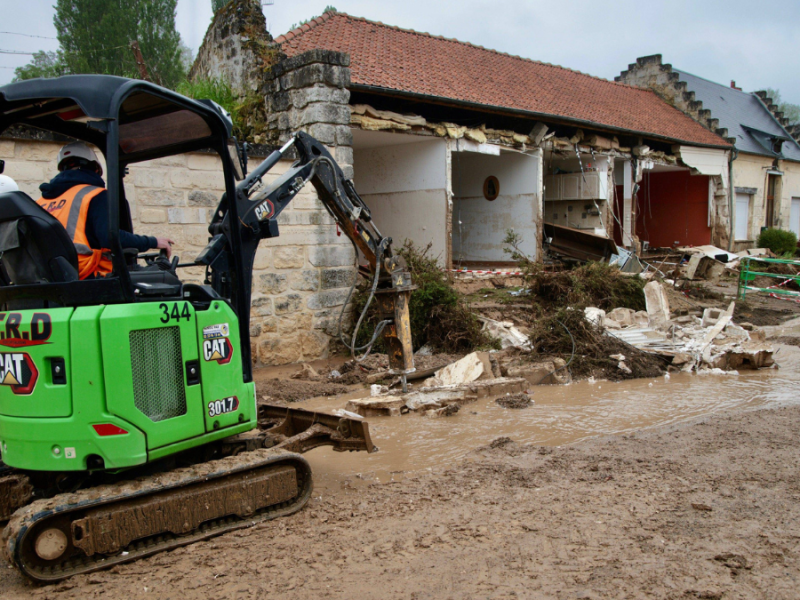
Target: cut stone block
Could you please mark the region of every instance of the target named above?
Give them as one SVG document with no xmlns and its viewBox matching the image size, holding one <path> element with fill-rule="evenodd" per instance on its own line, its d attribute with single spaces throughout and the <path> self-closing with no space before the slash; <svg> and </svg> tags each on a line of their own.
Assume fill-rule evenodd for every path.
<svg viewBox="0 0 800 600">
<path fill-rule="evenodd" d="M 652 281 L 645 285 L 644 290 L 648 317 L 649 317 L 649 326 L 654 327 L 662 326 L 669 322 L 670 316 L 669 305 L 666 293 L 660 282 Z"/>
<path fill-rule="evenodd" d="M 475 402 L 478 398 L 477 394 L 465 386 L 460 386 L 449 388 L 422 388 L 421 390 L 404 395 L 405 406 L 410 410 L 415 411 L 439 408 L 453 404 L 461 405 Z"/>
<path fill-rule="evenodd" d="M 382 397 L 367 398 L 350 400 L 345 407 L 346 410 L 356 413 L 364 417 L 389 416 L 399 416 L 401 413 L 401 409 L 405 404 L 404 398 L 392 396 L 384 396 Z"/>
<path fill-rule="evenodd" d="M 507 375 L 512 378 L 523 378 L 531 385 L 569 384 L 570 378 L 569 372 L 563 368 L 567 363 L 561 358 L 557 358 L 551 361 L 544 361 L 516 366 L 507 367 Z"/>
<path fill-rule="evenodd" d="M 453 404 L 437 409 L 433 409 L 425 411 L 425 416 L 432 418 L 448 417 L 457 414 L 460 408 L 458 404 Z"/>
<path fill-rule="evenodd" d="M 620 327 L 631 327 L 635 325 L 635 317 L 636 311 L 630 308 L 618 307 L 606 314 L 606 319 L 613 321 L 619 324 Z"/>
<path fill-rule="evenodd" d="M 461 359 L 435 372 L 435 377 L 443 386 L 465 384 L 480 379 L 489 379 L 493 377 L 492 368 L 488 353 L 484 352 L 474 352 Z"/>
<path fill-rule="evenodd" d="M 702 322 L 702 327 L 706 328 L 715 325 L 724 314 L 725 314 L 723 310 L 715 308 L 706 308 L 703 313 Z"/>
</svg>

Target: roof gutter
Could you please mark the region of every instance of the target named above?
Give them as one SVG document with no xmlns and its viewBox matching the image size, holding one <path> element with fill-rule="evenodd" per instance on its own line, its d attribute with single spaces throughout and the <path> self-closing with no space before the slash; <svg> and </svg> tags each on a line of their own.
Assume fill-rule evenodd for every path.
<svg viewBox="0 0 800 600">
<path fill-rule="evenodd" d="M 698 143 L 665 136 L 648 132 L 626 129 L 580 119 L 576 119 L 548 113 L 542 113 L 499 106 L 482 104 L 473 102 L 398 90 L 363 84 L 350 83 L 349 90 L 417 100 L 448 106 L 454 106 L 487 112 L 518 116 L 526 118 L 555 120 L 569 124 L 588 126 L 607 131 L 645 137 L 672 143 L 677 142 L 692 146 L 730 149 L 731 145 L 724 143 L 718 145 Z"/>
</svg>

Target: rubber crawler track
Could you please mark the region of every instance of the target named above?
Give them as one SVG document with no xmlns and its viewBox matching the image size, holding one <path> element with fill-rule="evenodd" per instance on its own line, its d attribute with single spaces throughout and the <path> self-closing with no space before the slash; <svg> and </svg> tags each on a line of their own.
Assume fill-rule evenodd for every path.
<svg viewBox="0 0 800 600">
<path fill-rule="evenodd" d="M 5 558 L 29 578 L 40 583 L 53 583 L 78 574 L 91 572 L 140 559 L 167 550 L 210 538 L 234 530 L 252 526 L 258 523 L 297 512 L 307 503 L 312 491 L 311 470 L 306 460 L 298 454 L 266 449 L 257 450 L 140 479 L 91 488 L 36 501 L 16 511 L 2 533 L 2 548 Z M 63 563 L 41 567 L 26 561 L 22 550 L 29 541 L 25 536 L 43 522 L 92 508 L 144 497 L 154 493 L 181 489 L 193 484 L 217 479 L 222 483 L 227 476 L 262 467 L 288 464 L 295 466 L 298 474 L 298 494 L 293 500 L 265 508 L 246 518 L 224 517 L 205 523 L 190 533 L 178 536 L 168 532 L 143 541 L 136 541 L 114 555 L 98 555 L 67 559 Z"/>
</svg>

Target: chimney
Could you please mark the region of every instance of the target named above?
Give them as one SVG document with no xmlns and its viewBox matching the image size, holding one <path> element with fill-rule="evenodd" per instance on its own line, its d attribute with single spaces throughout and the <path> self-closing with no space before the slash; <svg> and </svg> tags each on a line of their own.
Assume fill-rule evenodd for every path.
<svg viewBox="0 0 800 600">
<path fill-rule="evenodd" d="M 730 85 L 731 88 L 740 91 L 742 91 L 742 88 L 736 86 L 736 84 L 735 80 L 731 80 Z"/>
</svg>

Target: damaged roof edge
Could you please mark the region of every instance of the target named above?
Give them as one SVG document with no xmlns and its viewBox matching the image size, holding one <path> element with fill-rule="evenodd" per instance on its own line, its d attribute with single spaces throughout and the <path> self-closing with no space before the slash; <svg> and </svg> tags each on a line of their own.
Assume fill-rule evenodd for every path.
<svg viewBox="0 0 800 600">
<path fill-rule="evenodd" d="M 660 135 L 650 132 L 631 130 L 586 120 L 569 118 L 561 115 L 542 113 L 493 105 L 482 104 L 449 98 L 374 86 L 363 84 L 351 83 L 349 87 L 351 91 L 366 92 L 381 95 L 416 99 L 438 104 L 455 106 L 505 114 L 512 114 L 534 119 L 548 119 L 554 121 L 584 126 L 590 126 L 597 129 L 617 133 L 640 136 L 662 141 L 700 147 L 716 148 L 728 150 L 734 147 L 720 138 L 720 145 L 706 144 Z"/>
</svg>

